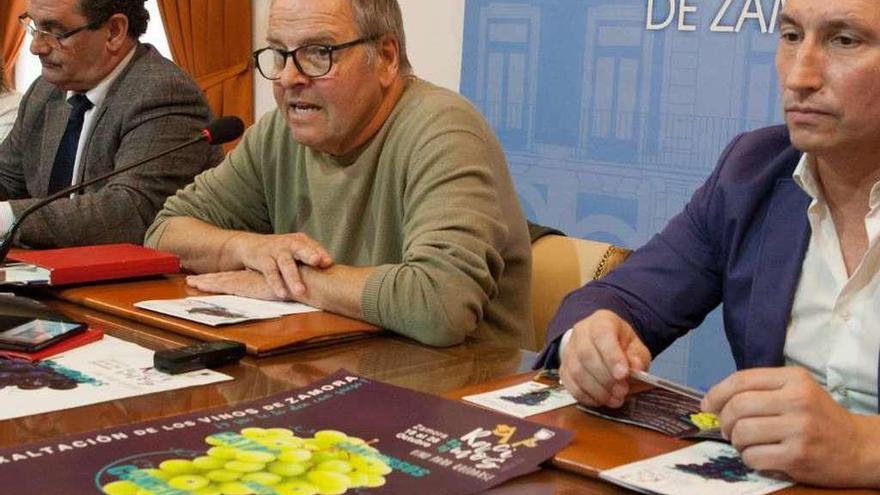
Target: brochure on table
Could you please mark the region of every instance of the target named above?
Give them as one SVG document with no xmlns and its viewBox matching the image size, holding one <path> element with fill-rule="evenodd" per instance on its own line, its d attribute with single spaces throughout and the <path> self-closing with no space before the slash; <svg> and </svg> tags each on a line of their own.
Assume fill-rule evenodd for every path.
<svg viewBox="0 0 880 495">
<path fill-rule="evenodd" d="M 620 408 L 590 407 L 579 403 L 578 408 L 588 413 L 605 418 L 651 429 L 678 438 L 699 438 L 723 441 L 717 418 L 715 415 L 700 411 L 700 401 L 664 388 L 652 388 L 647 390 L 630 394 Z"/>
<path fill-rule="evenodd" d="M 523 383 L 479 394 L 471 395 L 462 397 L 463 400 L 510 415 L 523 418 L 574 404 L 577 402 L 572 395 L 560 385 L 549 385 L 533 381 Z"/>
<path fill-rule="evenodd" d="M 200 370 L 178 375 L 169 375 L 156 371 L 153 367 L 153 351 L 108 335 L 101 340 L 55 356 L 50 359 L 35 363 L 14 359 L 0 359 L 0 420 L 60 410 L 134 396 L 230 380 L 229 376 L 209 370 Z"/>
<path fill-rule="evenodd" d="M 273 494 L 400 494 L 463 495 L 480 492 L 511 478 L 532 472 L 570 441 L 571 433 L 453 401 L 370 380 L 343 370 L 308 386 L 247 403 L 136 424 L 126 425 L 0 450 L 0 486 L 10 493 L 165 493 L 179 495 L 208 493 Z"/>
<path fill-rule="evenodd" d="M 217 295 L 215 296 L 197 296 L 177 299 L 149 300 L 135 303 L 136 307 L 212 326 L 231 324 L 254 320 L 277 318 L 286 315 L 320 311 L 318 309 L 301 303 L 268 301 L 232 295 Z"/>
<path fill-rule="evenodd" d="M 744 464 L 739 453 L 729 445 L 716 442 L 706 441 L 669 453 L 601 472 L 599 477 L 642 493 L 672 495 L 762 495 L 792 486 L 793 483 L 760 475 Z"/>
</svg>

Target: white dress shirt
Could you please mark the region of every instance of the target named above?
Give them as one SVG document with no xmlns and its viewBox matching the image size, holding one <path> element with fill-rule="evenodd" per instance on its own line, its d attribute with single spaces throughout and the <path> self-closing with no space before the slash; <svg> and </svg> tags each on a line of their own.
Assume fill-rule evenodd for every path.
<svg viewBox="0 0 880 495">
<path fill-rule="evenodd" d="M 804 153 L 793 175 L 799 186 L 813 198 L 807 212 L 812 231 L 794 298 L 784 349 L 786 364 L 804 367 L 828 390 L 836 401 L 851 411 L 866 414 L 877 414 L 878 352 L 880 348 L 880 238 L 880 183 L 874 185 L 869 198 L 869 213 L 864 217 L 869 243 L 868 250 L 852 274 L 848 276 L 834 222 L 815 173 L 813 160 Z"/>
<path fill-rule="evenodd" d="M 2 142 L 11 129 L 17 117 L 17 112 L 19 104 L 22 95 L 13 91 L 9 91 L 4 93 L 0 94 L 0 142 Z"/>
<path fill-rule="evenodd" d="M 114 69 L 96 86 L 84 94 L 92 102 L 93 107 L 84 114 L 84 120 L 78 143 L 71 185 L 78 184 L 81 167 L 81 157 L 85 144 L 94 126 L 100 109 L 107 95 L 109 89 L 132 59 L 136 51 L 134 46 Z M 12 225 L 15 219 L 12 208 L 8 201 L 2 201 L 0 205 L 0 234 L 7 232 Z M 68 99 L 76 93 L 68 90 L 66 97 Z"/>
</svg>

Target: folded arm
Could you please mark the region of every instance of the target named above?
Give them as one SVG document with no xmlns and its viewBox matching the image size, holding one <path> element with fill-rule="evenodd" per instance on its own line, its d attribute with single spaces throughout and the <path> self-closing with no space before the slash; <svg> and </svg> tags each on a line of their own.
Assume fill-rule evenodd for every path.
<svg viewBox="0 0 880 495">
<path fill-rule="evenodd" d="M 336 265 L 325 269 L 316 269 L 306 266 L 299 267 L 299 272 L 304 288 L 299 294 L 287 294 L 279 297 L 272 288 L 262 273 L 252 270 L 241 270 L 220 272 L 189 276 L 187 280 L 188 285 L 202 291 L 238 295 L 273 300 L 295 300 L 342 315 L 357 319 L 363 319 L 361 300 L 364 285 L 372 270 L 368 267 L 356 267 Z"/>
</svg>

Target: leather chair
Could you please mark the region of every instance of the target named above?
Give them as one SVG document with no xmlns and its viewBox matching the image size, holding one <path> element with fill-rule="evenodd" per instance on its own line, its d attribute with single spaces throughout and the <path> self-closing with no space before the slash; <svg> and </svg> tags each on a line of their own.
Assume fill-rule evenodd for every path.
<svg viewBox="0 0 880 495">
<path fill-rule="evenodd" d="M 544 346 L 547 326 L 557 311 L 563 299 L 568 293 L 590 281 L 602 277 L 628 257 L 632 251 L 607 243 L 552 234 L 542 236 L 532 241 L 532 308 L 534 335 L 534 350 L 540 350 Z"/>
</svg>

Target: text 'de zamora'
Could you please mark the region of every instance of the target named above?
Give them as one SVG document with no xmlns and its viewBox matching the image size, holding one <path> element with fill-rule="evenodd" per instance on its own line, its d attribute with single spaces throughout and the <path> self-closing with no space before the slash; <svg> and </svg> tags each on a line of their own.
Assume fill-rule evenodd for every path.
<svg viewBox="0 0 880 495">
<path fill-rule="evenodd" d="M 784 5 L 784 0 L 724 0 L 712 15 L 712 21 L 709 27 L 709 31 L 714 32 L 729 33 L 733 32 L 738 33 L 750 23 L 757 23 L 761 33 L 770 34 L 774 33 L 777 23 L 778 16 Z M 693 20 L 698 17 L 698 10 L 701 6 L 697 0 L 648 0 L 646 12 L 646 29 L 652 31 L 667 29 L 674 24 L 678 31 L 696 31 L 697 27 Z"/>
</svg>

